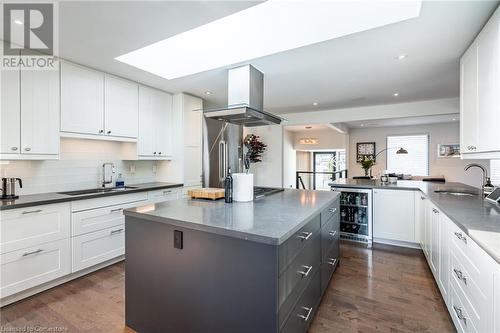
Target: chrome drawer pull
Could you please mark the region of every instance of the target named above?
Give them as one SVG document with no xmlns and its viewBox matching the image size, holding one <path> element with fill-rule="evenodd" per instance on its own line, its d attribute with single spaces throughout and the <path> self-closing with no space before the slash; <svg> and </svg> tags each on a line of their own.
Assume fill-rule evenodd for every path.
<svg viewBox="0 0 500 333">
<path fill-rule="evenodd" d="M 437 214 L 438 213 L 440 212 L 436 209 L 434 208 L 433 207 L 432 211 Z"/>
<path fill-rule="evenodd" d="M 123 211 L 123 208 L 116 208 L 118 209 L 114 209 L 110 210 L 111 213 L 121 211 Z"/>
<path fill-rule="evenodd" d="M 306 269 L 306 271 L 298 271 L 298 273 L 302 275 L 303 278 L 307 277 L 311 271 L 313 267 L 313 266 L 302 265 L 302 267 Z"/>
<path fill-rule="evenodd" d="M 459 270 L 455 268 L 453 270 L 459 280 L 461 280 L 466 286 L 467 284 L 467 278 L 463 275 L 462 271 Z"/>
<path fill-rule="evenodd" d="M 110 233 L 110 235 L 118 234 L 116 233 L 120 233 L 125 229 L 121 228 L 120 229 L 114 230 L 113 229 Z"/>
<path fill-rule="evenodd" d="M 467 324 L 467 319 L 463 314 L 462 309 L 454 305 L 453 307 L 458 318 L 458 319 L 463 321 L 466 326 Z"/>
<path fill-rule="evenodd" d="M 328 209 L 329 212 L 334 213 L 337 211 L 337 208 L 332 208 Z"/>
<path fill-rule="evenodd" d="M 331 257 L 327 263 L 328 264 L 332 266 L 336 266 L 335 265 L 337 261 L 337 259 L 332 258 Z"/>
<path fill-rule="evenodd" d="M 166 194 L 172 193 L 172 190 L 166 190 L 168 191 L 163 191 L 164 196 Z"/>
<path fill-rule="evenodd" d="M 38 210 L 28 211 L 24 211 L 20 214 L 26 215 L 24 214 L 28 214 L 39 213 L 43 211 L 40 209 L 36 209 Z"/>
<path fill-rule="evenodd" d="M 42 249 L 37 249 L 37 250 L 30 252 L 25 252 L 22 256 L 24 257 L 32 255 L 37 254 L 43 251 Z"/>
<path fill-rule="evenodd" d="M 304 315 L 297 314 L 299 318 L 301 318 L 306 322 L 307 322 L 312 312 L 313 308 L 311 306 L 310 308 L 302 306 L 301 309 L 307 311 L 307 313 L 304 317 Z"/>
<path fill-rule="evenodd" d="M 467 243 L 467 239 L 466 237 L 461 234 L 463 233 L 458 232 L 454 232 L 455 235 L 458 239 L 462 240 L 466 245 Z"/>
<path fill-rule="evenodd" d="M 313 233 L 311 232 L 303 232 L 302 235 L 298 236 L 298 238 L 299 238 L 303 241 L 307 240 L 311 237 Z"/>
<path fill-rule="evenodd" d="M 421 197 L 420 196 L 421 200 L 425 200 L 426 198 L 422 196 Z"/>
<path fill-rule="evenodd" d="M 333 237 L 334 236 L 337 234 L 337 231 L 331 231 L 330 230 L 329 235 Z"/>
</svg>

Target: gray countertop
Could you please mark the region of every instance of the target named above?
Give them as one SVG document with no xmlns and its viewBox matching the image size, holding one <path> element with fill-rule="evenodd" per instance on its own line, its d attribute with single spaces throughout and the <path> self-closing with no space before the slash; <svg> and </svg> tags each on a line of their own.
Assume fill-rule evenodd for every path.
<svg viewBox="0 0 500 333">
<path fill-rule="evenodd" d="M 378 181 L 346 179 L 340 179 L 330 184 L 332 187 L 351 188 L 386 189 L 407 190 L 419 190 L 437 207 L 447 216 L 472 239 L 498 262 L 500 263 L 500 205 L 483 200 L 480 194 L 481 190 L 464 184 L 451 182 L 443 183 L 416 181 L 399 181 L 394 185 L 383 185 Z M 475 197 L 467 196 L 457 196 L 446 194 L 433 192 L 439 190 L 449 190 L 460 190 L 473 192 L 479 194 Z"/>
<path fill-rule="evenodd" d="M 128 186 L 135 187 L 128 189 L 103 193 L 99 193 L 80 195 L 75 196 L 57 193 L 56 192 L 50 193 L 45 193 L 26 195 L 21 195 L 17 200 L 0 200 L 0 210 L 14 209 L 39 205 L 72 201 L 118 195 L 168 188 L 182 187 L 183 184 L 163 182 L 149 182 L 151 183 L 131 184 L 125 184 Z"/>
<path fill-rule="evenodd" d="M 281 244 L 319 213 L 333 203 L 339 194 L 331 191 L 315 191 L 286 189 L 282 192 L 276 193 L 256 200 L 252 202 L 235 202 L 227 205 L 223 200 L 218 201 L 195 200 L 186 198 L 150 205 L 125 210 L 124 215 L 152 221 L 166 223 L 177 226 L 264 243 L 275 245 Z"/>
</svg>

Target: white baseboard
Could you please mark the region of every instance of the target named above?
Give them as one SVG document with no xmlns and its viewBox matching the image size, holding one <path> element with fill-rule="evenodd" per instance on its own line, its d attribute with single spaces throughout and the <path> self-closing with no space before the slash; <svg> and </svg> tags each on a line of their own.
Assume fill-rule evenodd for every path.
<svg viewBox="0 0 500 333">
<path fill-rule="evenodd" d="M 384 244 L 397 246 L 411 248 L 417 249 L 421 249 L 421 247 L 419 243 L 407 242 L 403 241 L 391 240 L 380 238 L 373 238 L 373 243 L 379 243 Z"/>
</svg>

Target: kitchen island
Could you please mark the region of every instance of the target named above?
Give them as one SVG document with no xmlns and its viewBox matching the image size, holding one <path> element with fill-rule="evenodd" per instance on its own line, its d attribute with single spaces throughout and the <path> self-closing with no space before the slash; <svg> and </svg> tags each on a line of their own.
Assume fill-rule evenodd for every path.
<svg viewBox="0 0 500 333">
<path fill-rule="evenodd" d="M 209 201 L 182 199 L 126 210 L 126 324 L 138 332 L 306 332 L 339 259 L 339 194 L 334 192 L 287 190 L 251 202 L 226 204 L 222 201 Z"/>
</svg>

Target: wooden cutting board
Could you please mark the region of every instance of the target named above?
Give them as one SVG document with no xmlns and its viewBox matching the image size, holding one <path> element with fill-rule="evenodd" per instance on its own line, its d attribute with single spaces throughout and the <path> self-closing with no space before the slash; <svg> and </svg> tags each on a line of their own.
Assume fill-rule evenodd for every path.
<svg viewBox="0 0 500 333">
<path fill-rule="evenodd" d="M 216 188 L 200 188 L 196 189 L 189 189 L 188 191 L 188 195 L 192 198 L 199 198 L 215 200 L 219 199 L 224 198 L 225 193 L 224 189 Z"/>
</svg>

